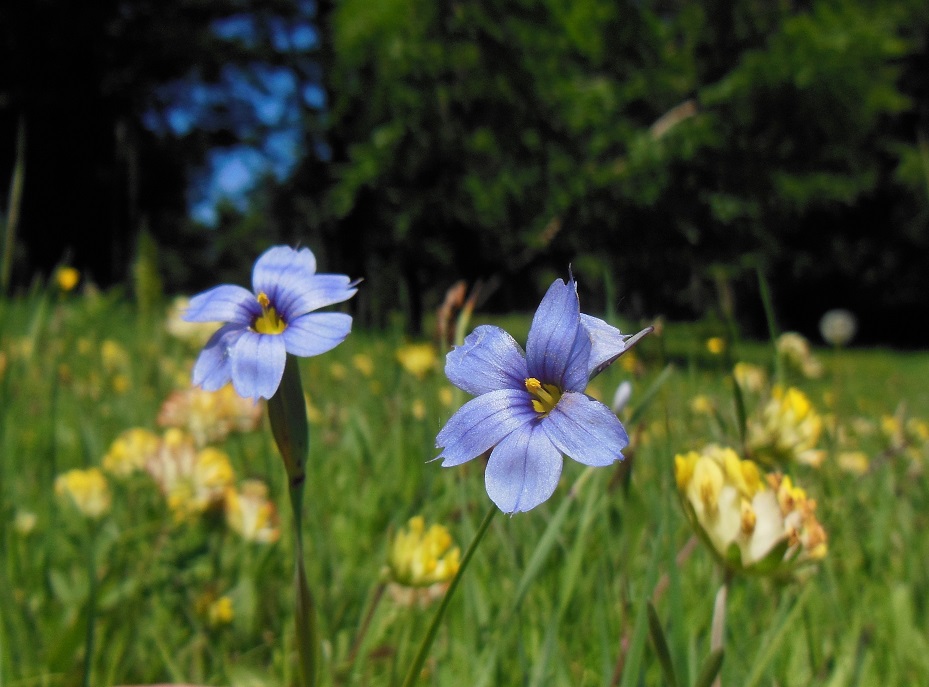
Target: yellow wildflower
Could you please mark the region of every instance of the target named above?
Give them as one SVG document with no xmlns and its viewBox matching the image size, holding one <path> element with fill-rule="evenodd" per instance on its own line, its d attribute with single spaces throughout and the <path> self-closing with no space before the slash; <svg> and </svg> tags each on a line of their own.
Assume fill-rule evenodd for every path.
<svg viewBox="0 0 929 687">
<path fill-rule="evenodd" d="M 366 354 L 355 354 L 352 358 L 352 364 L 360 373 L 366 377 L 372 376 L 375 370 L 375 366 L 371 357 Z"/>
<path fill-rule="evenodd" d="M 169 429 L 165 434 L 158 453 L 147 461 L 145 468 L 156 482 L 166 498 L 168 506 L 177 521 L 188 519 L 204 512 L 221 501 L 227 489 L 234 482 L 234 473 L 227 455 L 218 449 L 210 447 L 197 451 L 193 439 L 179 429 Z"/>
<path fill-rule="evenodd" d="M 209 626 L 214 629 L 231 623 L 234 618 L 234 610 L 231 598 L 225 595 L 217 597 L 214 591 L 208 591 L 199 596 L 195 601 L 194 608 L 197 614 L 204 618 Z"/>
<path fill-rule="evenodd" d="M 55 280 L 59 288 L 64 292 L 68 292 L 74 289 L 80 280 L 80 272 L 74 267 L 62 265 L 55 271 Z"/>
<path fill-rule="evenodd" d="M 345 379 L 347 375 L 347 371 L 346 367 L 342 364 L 338 362 L 333 362 L 330 366 L 330 373 L 335 381 L 341 381 Z"/>
<path fill-rule="evenodd" d="M 268 498 L 268 488 L 262 481 L 252 479 L 243 481 L 238 490 L 230 487 L 226 489 L 225 500 L 225 512 L 227 525 L 246 540 L 261 543 L 275 543 L 280 535 L 278 515 L 275 506 Z"/>
<path fill-rule="evenodd" d="M 689 404 L 691 412 L 697 415 L 712 415 L 715 409 L 715 402 L 709 397 L 705 395 L 697 395 L 692 398 Z"/>
<path fill-rule="evenodd" d="M 209 443 L 224 440 L 230 433 L 252 431 L 258 427 L 262 414 L 262 406 L 251 399 L 243 398 L 236 393 L 232 385 L 228 384 L 215 392 L 207 392 L 197 387 L 173 392 L 163 403 L 158 416 L 158 425 L 164 427 L 176 427 L 186 430 L 194 439 L 198 446 L 203 446 Z"/>
<path fill-rule="evenodd" d="M 699 452 L 693 451 L 675 456 L 675 479 L 688 516 L 724 564 L 734 570 L 781 571 L 798 561 L 819 559 L 826 553 L 826 534 L 815 517 L 815 501 L 808 499 L 804 491 L 794 486 L 787 477 L 777 474 L 763 476 L 755 462 L 741 459 L 731 448 L 709 445 Z"/>
<path fill-rule="evenodd" d="M 74 469 L 58 475 L 55 482 L 55 491 L 58 496 L 68 501 L 83 515 L 92 519 L 97 519 L 109 511 L 111 504 L 111 496 L 108 484 L 101 470 L 97 468 L 90 468 L 85 470 Z"/>
<path fill-rule="evenodd" d="M 125 477 L 134 472 L 143 469 L 147 461 L 158 452 L 161 440 L 157 435 L 148 430 L 140 428 L 134 428 L 125 431 L 114 440 L 109 449 L 102 459 L 102 466 L 107 472 L 120 477 Z"/>
<path fill-rule="evenodd" d="M 434 524 L 427 529 L 423 517 L 415 516 L 409 520 L 407 528 L 400 530 L 395 536 L 391 544 L 388 559 L 389 578 L 395 583 L 409 587 L 425 587 L 435 584 L 449 582 L 458 571 L 460 552 L 459 547 L 452 547 L 453 541 L 447 529 L 443 525 Z"/>
<path fill-rule="evenodd" d="M 421 421 L 426 418 L 426 407 L 424 402 L 420 399 L 415 399 L 411 406 L 411 413 L 414 419 Z"/>
<path fill-rule="evenodd" d="M 437 360 L 437 354 L 435 349 L 431 344 L 425 343 L 418 344 L 407 344 L 403 346 L 396 351 L 396 357 L 400 364 L 406 371 L 419 379 L 424 378 L 427 373 L 434 370 Z"/>
<path fill-rule="evenodd" d="M 819 378 L 822 374 L 822 363 L 813 355 L 809 342 L 801 334 L 794 332 L 785 332 L 776 341 L 776 351 L 787 367 L 811 379 Z"/>
<path fill-rule="evenodd" d="M 712 337 L 707 339 L 705 343 L 707 351 L 713 355 L 720 355 L 726 350 L 726 341 L 721 337 Z"/>
<path fill-rule="evenodd" d="M 762 409 L 760 419 L 753 419 L 748 425 L 748 443 L 754 454 L 769 463 L 782 463 L 797 462 L 818 467 L 825 458 L 825 451 L 815 448 L 823 431 L 823 419 L 813 408 L 807 396 L 797 388 L 792 387 L 785 389 L 776 385 L 769 401 Z"/>
<path fill-rule="evenodd" d="M 22 510 L 17 510 L 14 519 L 13 528 L 15 532 L 21 536 L 26 537 L 32 533 L 37 523 L 37 517 L 34 512 Z"/>
<path fill-rule="evenodd" d="M 837 462 L 840 468 L 853 474 L 859 475 L 863 475 L 868 472 L 870 465 L 870 460 L 867 454 L 862 451 L 843 451 L 838 454 L 837 458 Z"/>
<path fill-rule="evenodd" d="M 454 399 L 454 394 L 451 388 L 446 386 L 441 388 L 438 393 L 440 403 L 446 407 L 451 407 Z"/>
<path fill-rule="evenodd" d="M 742 391 L 752 393 L 758 393 L 763 390 L 767 382 L 767 375 L 762 367 L 752 364 L 743 362 L 739 362 L 734 365 L 733 372 L 733 376 Z"/>
<path fill-rule="evenodd" d="M 111 339 L 105 339 L 101 345 L 101 356 L 104 370 L 110 374 L 114 374 L 118 372 L 125 371 L 130 366 L 130 356 L 127 350 L 119 343 Z"/>
</svg>

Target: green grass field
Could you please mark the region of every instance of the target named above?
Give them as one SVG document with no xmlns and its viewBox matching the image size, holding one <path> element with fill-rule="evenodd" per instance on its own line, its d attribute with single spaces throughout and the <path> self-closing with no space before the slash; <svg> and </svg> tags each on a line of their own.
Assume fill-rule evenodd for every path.
<svg viewBox="0 0 929 687">
<path fill-rule="evenodd" d="M 178 520 L 149 476 L 109 477 L 113 508 L 93 525 L 55 494 L 55 478 L 66 470 L 100 465 L 112 442 L 127 428 L 161 431 L 156 422 L 163 399 L 184 384 L 198 349 L 167 334 L 162 313 L 142 317 L 116 295 L 74 296 L 39 293 L 0 307 L 0 687 L 80 685 L 85 671 L 88 607 L 95 606 L 90 685 L 166 683 L 255 686 L 297 684 L 293 625 L 292 552 L 283 470 L 265 421 L 257 431 L 233 434 L 215 445 L 227 453 L 237 479 L 261 478 L 280 512 L 281 539 L 268 545 L 243 540 L 214 512 Z M 439 686 L 666 685 L 648 630 L 646 602 L 653 599 L 680 685 L 693 685 L 709 650 L 714 597 L 724 577 L 706 546 L 688 547 L 693 534 L 675 489 L 674 455 L 713 441 L 739 447 L 739 424 L 729 374 L 735 360 L 751 361 L 776 374 L 771 344 L 732 341 L 726 353 L 713 356 L 704 344 L 713 327 L 668 325 L 636 348 L 637 369 L 617 364 L 595 380 L 589 392 L 609 403 L 617 384 L 628 378 L 634 387 L 631 402 L 621 415 L 633 440 L 626 464 L 591 471 L 567 459 L 561 484 L 551 499 L 530 513 L 495 518 L 452 602 L 419 684 Z M 818 518 L 830 536 L 826 558 L 796 581 L 739 576 L 730 586 L 722 685 L 929 685 L 929 480 L 929 442 L 893 446 L 882 430 L 882 418 L 929 419 L 929 354 L 854 349 L 839 353 L 817 349 L 825 373 L 818 380 L 788 378 L 806 393 L 828 426 L 857 427 L 838 441 L 826 431 L 818 444 L 828 455 L 821 467 L 791 466 L 787 470 L 818 504 Z M 435 435 L 465 395 L 448 391 L 440 355 L 421 379 L 404 370 L 395 353 L 405 343 L 400 332 L 356 332 L 331 353 L 300 361 L 313 412 L 305 510 L 308 575 L 317 600 L 321 648 L 320 685 L 399 685 L 434 610 L 380 593 L 391 535 L 415 514 L 446 526 L 464 550 L 489 506 L 479 460 L 448 470 L 433 462 Z M 841 468 L 838 453 L 854 449 L 871 459 L 861 474 Z M 529 318 L 512 316 L 504 324 L 523 343 Z M 706 416 L 693 410 L 691 400 L 706 395 L 717 411 Z M 232 612 L 211 616 L 209 604 L 226 596 Z M 759 411 L 756 398 L 745 396 L 748 417 Z"/>
</svg>

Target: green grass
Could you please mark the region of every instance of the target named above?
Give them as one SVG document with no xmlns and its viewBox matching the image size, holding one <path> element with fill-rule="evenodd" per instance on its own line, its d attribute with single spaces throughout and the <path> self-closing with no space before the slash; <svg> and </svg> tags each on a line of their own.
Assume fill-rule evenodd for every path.
<svg viewBox="0 0 929 687">
<path fill-rule="evenodd" d="M 673 369 L 629 430 L 634 439 L 630 465 L 595 470 L 572 492 L 585 468 L 569 460 L 553 499 L 527 514 L 496 518 L 457 591 L 428 662 L 422 685 L 664 685 L 648 632 L 646 604 L 663 574 L 665 590 L 655 604 L 680 685 L 692 685 L 708 653 L 713 598 L 723 578 L 702 545 L 678 565 L 674 558 L 692 535 L 674 489 L 673 456 L 712 440 L 736 442 L 736 413 L 726 375 L 734 358 L 774 367 L 770 345 L 740 341 L 727 358 L 706 353 L 704 337 L 722 332 L 670 325 L 637 349 L 642 369 L 634 376 L 615 365 L 594 382 L 592 392 L 608 402 L 620 380 L 633 379 L 633 409 L 668 364 Z M 197 352 L 166 335 L 161 320 L 142 319 L 116 295 L 68 299 L 38 292 L 19 301 L 0 301 L 0 347 L 6 359 L 0 394 L 0 687 L 81 685 L 89 580 L 86 562 L 87 526 L 54 496 L 54 478 L 65 469 L 97 465 L 113 439 L 127 427 L 154 428 L 158 409 Z M 304 386 L 323 419 L 312 424 L 306 503 L 307 569 L 318 604 L 322 652 L 321 685 L 398 685 L 428 624 L 432 608 L 406 608 L 385 597 L 377 607 L 355 664 L 346 663 L 356 634 L 380 584 L 390 534 L 416 513 L 447 526 L 464 549 L 489 506 L 479 460 L 451 470 L 434 463 L 434 436 L 453 410 L 438 400 L 447 383 L 439 369 L 418 381 L 396 363 L 399 332 L 358 332 L 330 354 L 302 361 Z M 239 476 L 267 480 L 283 519 L 281 541 L 267 546 L 245 543 L 214 517 L 177 525 L 147 477 L 112 481 L 114 505 L 95 532 L 98 608 L 91 685 L 173 682 L 224 685 L 290 685 L 297 681 L 293 634 L 292 563 L 283 469 L 266 428 L 223 442 Z M 858 447 L 879 459 L 863 477 L 841 471 L 831 459 L 820 470 L 799 466 L 791 473 L 819 503 L 819 516 L 830 536 L 830 554 L 812 575 L 786 586 L 757 578 L 737 579 L 730 589 L 723 685 L 929 685 L 929 539 L 929 491 L 923 462 L 887 453 L 877 434 L 860 438 Z M 929 418 L 929 354 L 855 349 L 840 354 L 817 350 L 827 372 L 820 381 L 797 381 L 822 413 L 830 393 L 841 421 L 905 412 L 907 417 Z M 230 595 L 236 612 L 232 624 L 214 629 L 194 607 L 204 594 Z M 105 368 L 100 349 L 108 338 L 130 353 L 125 367 Z M 716 398 L 718 421 L 693 415 L 688 403 L 696 393 Z M 371 355 L 376 371 L 368 378 L 352 366 L 355 354 Z M 13 524 L 24 512 L 36 515 L 35 529 L 24 535 Z M 529 321 L 513 316 L 505 324 L 523 341 Z M 417 400 L 427 409 L 422 420 L 412 410 Z"/>
</svg>

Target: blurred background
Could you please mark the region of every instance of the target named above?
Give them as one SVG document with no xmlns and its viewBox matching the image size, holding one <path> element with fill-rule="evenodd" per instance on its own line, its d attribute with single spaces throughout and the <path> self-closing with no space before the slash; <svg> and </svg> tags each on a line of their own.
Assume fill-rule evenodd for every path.
<svg viewBox="0 0 929 687">
<path fill-rule="evenodd" d="M 637 318 L 734 319 L 747 337 L 767 335 L 760 285 L 768 284 L 779 325 L 815 336 L 818 319 L 829 308 L 846 307 L 859 317 L 858 342 L 922 347 L 929 276 L 929 6 L 924 0 L 722 1 L 570 0 L 99 0 L 0 2 L 0 210 L 3 290 L 23 294 L 64 263 L 80 269 L 85 284 L 124 289 L 128 297 L 150 301 L 224 282 L 246 283 L 255 256 L 272 243 L 304 244 L 315 251 L 322 269 L 366 279 L 353 308 L 362 326 L 383 327 L 398 312 L 409 331 L 418 332 L 455 280 L 483 281 L 486 310 L 531 309 L 548 283 L 572 265 L 589 310 Z"/>
</svg>

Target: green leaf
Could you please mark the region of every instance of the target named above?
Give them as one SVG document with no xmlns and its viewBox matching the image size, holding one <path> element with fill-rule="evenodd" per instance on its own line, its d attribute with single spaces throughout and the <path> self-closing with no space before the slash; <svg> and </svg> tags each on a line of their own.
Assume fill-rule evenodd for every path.
<svg viewBox="0 0 929 687">
<path fill-rule="evenodd" d="M 647 612 L 649 628 L 649 634 L 667 684 L 671 687 L 677 687 L 678 683 L 670 653 L 660 620 L 650 599 L 647 603 Z"/>
<path fill-rule="evenodd" d="M 702 665 L 693 687 L 709 687 L 714 682 L 721 669 L 724 657 L 724 649 L 720 648 L 710 653 Z"/>
</svg>

